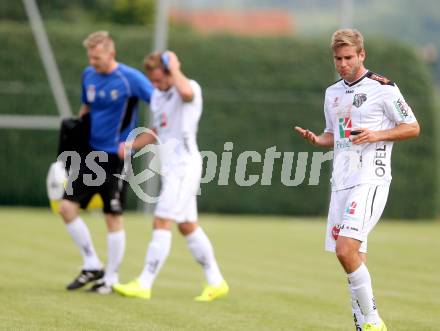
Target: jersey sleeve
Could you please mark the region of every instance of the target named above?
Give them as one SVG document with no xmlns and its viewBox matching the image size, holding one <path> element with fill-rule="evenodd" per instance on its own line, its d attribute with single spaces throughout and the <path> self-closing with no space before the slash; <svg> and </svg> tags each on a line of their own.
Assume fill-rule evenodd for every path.
<svg viewBox="0 0 440 331">
<path fill-rule="evenodd" d="M 325 123 L 326 125 L 324 131 L 326 133 L 332 133 L 334 132 L 333 123 L 329 109 L 330 109 L 329 107 L 327 95 L 326 95 L 324 103 L 324 109 Z"/>
<path fill-rule="evenodd" d="M 400 91 L 397 86 L 384 86 L 384 94 L 383 98 L 384 106 L 384 110 L 385 114 L 389 119 L 397 124 L 408 123 L 406 124 L 412 123 L 417 121 L 410 106 L 406 102 Z"/>
<path fill-rule="evenodd" d="M 201 116 L 203 105 L 202 95 L 202 91 L 200 86 L 195 80 L 190 80 L 190 84 L 192 88 L 193 92 L 193 99 L 189 102 L 184 102 L 182 109 L 183 114 L 182 129 L 184 133 L 196 132 L 197 130 L 198 122 Z"/>
<path fill-rule="evenodd" d="M 193 101 L 192 99 L 189 103 L 191 104 L 198 105 L 202 103 L 202 93 L 200 85 L 195 81 L 194 80 L 190 80 L 189 82 L 193 91 L 194 96 L 193 97 Z"/>
<path fill-rule="evenodd" d="M 149 103 L 150 102 L 152 93 L 154 88 L 152 84 L 147 77 L 137 70 L 133 70 L 133 74 L 131 76 L 131 83 L 132 95 L 141 99 L 147 103 Z"/>
</svg>

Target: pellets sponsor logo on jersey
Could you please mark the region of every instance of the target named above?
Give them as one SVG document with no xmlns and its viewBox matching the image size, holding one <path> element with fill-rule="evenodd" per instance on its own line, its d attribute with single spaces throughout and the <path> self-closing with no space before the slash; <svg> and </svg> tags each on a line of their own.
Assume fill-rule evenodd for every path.
<svg viewBox="0 0 440 331">
<path fill-rule="evenodd" d="M 400 99 L 396 100 L 398 101 L 394 101 L 394 106 L 397 111 L 402 119 L 403 120 L 407 119 L 410 115 L 409 113 L 408 106 L 404 100 Z"/>
<path fill-rule="evenodd" d="M 362 105 L 367 99 L 367 95 L 365 93 L 361 93 L 359 94 L 355 94 L 354 97 L 353 101 L 353 105 L 358 108 L 362 106 Z"/>
<path fill-rule="evenodd" d="M 347 205 L 346 212 L 346 213 L 350 215 L 354 215 L 356 210 L 357 204 L 354 200 L 348 207 Z"/>
<path fill-rule="evenodd" d="M 350 117 L 344 117 L 338 119 L 339 124 L 339 128 L 340 138 L 349 138 L 352 127 L 352 122 Z"/>
<path fill-rule="evenodd" d="M 87 101 L 90 103 L 94 102 L 96 95 L 96 87 L 93 85 L 89 85 L 87 89 Z"/>
<path fill-rule="evenodd" d="M 346 90 L 346 92 L 344 93 L 349 94 L 354 93 L 354 92 L 353 88 L 352 90 Z"/>
<path fill-rule="evenodd" d="M 113 101 L 116 100 L 118 98 L 119 94 L 118 90 L 114 89 L 112 91 L 111 89 L 110 96 L 111 94 L 111 98 Z"/>
<path fill-rule="evenodd" d="M 345 139 L 346 140 L 336 140 L 336 149 L 338 150 L 343 149 L 347 149 L 351 147 L 352 145 L 352 144 L 349 140 Z"/>
</svg>

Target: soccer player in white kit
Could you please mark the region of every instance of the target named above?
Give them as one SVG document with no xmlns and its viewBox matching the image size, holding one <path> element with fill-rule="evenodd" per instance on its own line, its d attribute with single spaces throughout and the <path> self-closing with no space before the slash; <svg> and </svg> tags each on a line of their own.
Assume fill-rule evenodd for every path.
<svg viewBox="0 0 440 331">
<path fill-rule="evenodd" d="M 189 249 L 196 261 L 202 265 L 206 277 L 207 285 L 199 296 L 195 297 L 195 301 L 211 301 L 229 294 L 229 288 L 221 273 L 215 257 L 213 248 L 209 239 L 203 230 L 198 224 L 196 195 L 198 190 L 202 173 L 202 160 L 197 144 L 196 137 L 199 121 L 202 111 L 202 94 L 200 86 L 196 81 L 188 79 L 182 72 L 180 68 L 180 63 L 175 53 L 169 51 L 162 53 L 153 53 L 146 57 L 144 65 L 147 74 L 155 88 L 151 97 L 150 108 L 153 121 L 153 132 L 137 136 L 132 143 L 132 147 L 137 150 L 148 144 L 159 142 L 161 168 L 162 186 L 158 202 L 155 211 L 152 238 L 146 253 L 144 269 L 138 278 L 128 284 L 117 284 L 112 287 L 117 293 L 130 297 L 136 297 L 150 299 L 153 283 L 169 253 L 171 245 L 171 226 L 173 221 L 177 223 L 180 233 L 185 236 Z M 126 144 L 121 144 L 119 152 L 120 157 L 124 156 Z"/>
<path fill-rule="evenodd" d="M 418 136 L 420 129 L 412 110 L 405 101 L 397 86 L 389 80 L 364 68 L 365 52 L 362 33 L 354 29 L 343 29 L 335 32 L 332 37 L 332 48 L 335 67 L 341 79 L 326 89 L 324 108 L 326 124 L 325 132 L 318 136 L 306 129 L 295 127 L 295 131 L 315 146 L 333 148 L 334 154 L 332 180 L 332 191 L 328 216 L 325 247 L 327 251 L 335 252 L 338 259 L 347 274 L 356 330 L 387 331 L 386 326 L 380 317 L 374 300 L 370 274 L 366 266 L 367 237 L 380 218 L 386 204 L 391 178 L 391 154 L 394 141 L 404 140 Z"/>
</svg>

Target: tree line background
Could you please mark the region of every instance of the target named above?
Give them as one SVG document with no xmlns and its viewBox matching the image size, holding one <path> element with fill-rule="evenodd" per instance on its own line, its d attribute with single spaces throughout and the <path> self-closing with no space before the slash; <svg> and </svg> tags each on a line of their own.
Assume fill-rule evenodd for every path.
<svg viewBox="0 0 440 331">
<path fill-rule="evenodd" d="M 320 132 L 324 127 L 322 104 L 325 88 L 336 79 L 327 37 L 248 38 L 224 35 L 202 36 L 182 27 L 171 26 L 169 48 L 177 52 L 182 61 L 184 73 L 201 83 L 204 94 L 204 110 L 199 131 L 199 146 L 201 150 L 213 151 L 220 157 L 228 140 L 234 143 L 230 180 L 227 186 L 218 185 L 218 170 L 212 183 L 203 185 L 199 202 L 201 211 L 240 213 L 311 215 L 326 215 L 328 207 L 330 162 L 323 163 L 319 186 L 307 185 L 310 171 L 310 157 L 304 183 L 296 187 L 286 187 L 280 180 L 282 159 L 275 160 L 271 185 L 237 186 L 234 179 L 237 157 L 244 150 L 255 150 L 264 156 L 265 149 L 276 146 L 278 152 L 295 152 L 292 177 L 295 173 L 298 152 L 313 152 L 317 151 L 292 133 L 292 126 L 299 125 Z M 367 68 L 384 75 L 397 83 L 421 123 L 422 133 L 418 139 L 396 144 L 393 154 L 393 180 L 386 216 L 398 218 L 431 218 L 436 216 L 439 168 L 435 152 L 435 90 L 429 65 L 422 61 L 417 50 L 407 45 L 381 37 L 367 36 Z M 87 62 L 86 54 L 80 42 L 92 31 L 106 29 L 115 37 L 118 60 L 141 69 L 142 58 L 151 50 L 152 36 L 151 21 L 133 23 L 134 6 L 138 5 L 153 14 L 153 0 L 84 0 L 72 2 L 65 0 L 37 1 L 44 15 L 47 30 L 70 102 L 75 112 L 80 106 L 80 75 Z M 0 2 L 0 18 L 8 17 L 0 23 L 0 94 L 2 98 L 0 114 L 15 114 L 54 115 L 58 114 L 34 40 L 20 2 Z M 47 206 L 45 179 L 49 165 L 56 159 L 58 131 L 2 129 L 0 133 L 0 153 L 4 156 L 0 168 L 0 205 Z M 262 174 L 262 163 L 249 162 L 247 175 Z M 127 8 L 128 16 L 118 22 L 113 15 L 123 12 L 122 8 Z M 134 209 L 138 202 L 132 192 L 129 197 L 129 207 Z M 146 110 L 144 106 L 140 122 L 145 121 Z"/>
</svg>

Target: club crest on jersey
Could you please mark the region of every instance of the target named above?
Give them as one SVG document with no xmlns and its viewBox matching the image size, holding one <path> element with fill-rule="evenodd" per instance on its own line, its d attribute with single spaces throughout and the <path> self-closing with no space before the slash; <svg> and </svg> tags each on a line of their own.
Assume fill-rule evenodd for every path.
<svg viewBox="0 0 440 331">
<path fill-rule="evenodd" d="M 89 85 L 86 92 L 87 96 L 87 101 L 90 103 L 94 102 L 96 95 L 96 89 L 94 85 Z"/>
<path fill-rule="evenodd" d="M 350 117 L 344 117 L 338 119 L 338 124 L 339 128 L 340 138 L 349 138 L 351 132 L 352 126 L 352 122 Z"/>
<path fill-rule="evenodd" d="M 119 94 L 118 90 L 114 89 L 112 90 L 111 90 L 110 94 L 111 98 L 113 101 L 117 99 L 119 95 Z"/>
<path fill-rule="evenodd" d="M 358 108 L 367 100 L 367 95 L 363 93 L 359 93 L 361 94 L 355 94 L 354 97 L 353 101 L 353 105 Z"/>
</svg>

